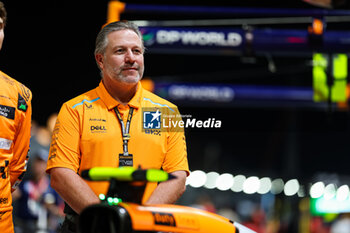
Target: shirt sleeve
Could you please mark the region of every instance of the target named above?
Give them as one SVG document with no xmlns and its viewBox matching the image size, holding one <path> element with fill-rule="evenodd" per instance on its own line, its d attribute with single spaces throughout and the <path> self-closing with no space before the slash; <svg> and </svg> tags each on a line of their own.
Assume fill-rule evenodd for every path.
<svg viewBox="0 0 350 233">
<path fill-rule="evenodd" d="M 17 116 L 15 117 L 19 117 L 18 123 L 18 128 L 16 132 L 13 149 L 13 158 L 10 163 L 10 173 L 11 191 L 14 191 L 20 183 L 24 175 L 27 168 L 27 164 L 29 156 L 29 148 L 31 133 L 31 119 L 32 111 L 31 100 L 32 96 L 30 90 L 23 87 L 25 91 L 26 95 L 26 101 L 19 93 L 18 97 Z"/>
<path fill-rule="evenodd" d="M 183 127 L 174 127 L 169 130 L 167 138 L 167 151 L 163 164 L 162 168 L 167 172 L 170 173 L 176 171 L 183 170 L 187 172 L 187 175 L 189 175 L 189 167 L 187 157 L 187 153 L 186 140 L 185 136 L 184 129 Z M 175 121 L 179 121 L 178 122 L 182 121 L 182 120 L 181 116 L 176 107 Z"/>
<path fill-rule="evenodd" d="M 68 168 L 76 172 L 77 172 L 79 168 L 80 158 L 80 149 L 79 145 L 80 137 L 80 128 L 79 113 L 73 109 L 65 103 L 62 107 L 59 113 L 53 133 L 50 149 L 46 172 L 49 173 L 51 168 L 58 167 Z"/>
</svg>

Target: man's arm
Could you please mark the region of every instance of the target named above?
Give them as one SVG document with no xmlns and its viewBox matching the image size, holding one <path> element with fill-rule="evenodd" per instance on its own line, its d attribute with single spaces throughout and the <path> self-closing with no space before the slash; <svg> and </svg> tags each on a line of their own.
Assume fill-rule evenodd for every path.
<svg viewBox="0 0 350 233">
<path fill-rule="evenodd" d="M 177 178 L 167 181 L 160 183 L 154 191 L 146 203 L 147 204 L 172 204 L 176 202 L 181 196 L 184 192 L 186 188 L 185 185 L 187 176 L 186 171 L 176 171 L 171 173 L 173 175 L 177 177 Z"/>
<path fill-rule="evenodd" d="M 22 116 L 21 121 L 18 125 L 20 125 L 20 128 L 18 128 L 17 135 L 14 141 L 13 150 L 13 157 L 11 161 L 9 166 L 10 172 L 11 192 L 13 192 L 17 187 L 22 180 L 25 172 L 27 171 L 26 165 L 28 161 L 28 156 L 31 133 L 31 117 L 32 113 L 31 98 L 31 91 L 23 86 L 26 94 L 27 102 L 26 102 L 21 95 L 18 95 L 22 98 L 18 100 L 18 104 L 21 108 L 18 107 L 17 117 Z"/>
<path fill-rule="evenodd" d="M 58 167 L 50 169 L 51 181 L 51 185 L 69 205 L 73 210 L 79 214 L 81 213 L 83 209 L 90 205 L 99 203 L 100 201 L 99 199 L 84 180 L 77 174 L 72 170 L 67 168 Z"/>
</svg>

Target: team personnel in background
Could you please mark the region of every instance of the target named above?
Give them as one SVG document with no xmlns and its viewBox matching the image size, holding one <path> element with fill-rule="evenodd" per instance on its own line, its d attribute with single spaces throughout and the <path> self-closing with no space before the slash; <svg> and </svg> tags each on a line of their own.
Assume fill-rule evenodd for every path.
<svg viewBox="0 0 350 233">
<path fill-rule="evenodd" d="M 147 168 L 161 168 L 178 178 L 158 184 L 148 185 L 142 201 L 149 204 L 173 203 L 184 193 L 186 176 L 189 174 L 185 138 L 183 130 L 176 130 L 157 133 L 153 134 L 144 132 L 141 125 L 143 118 L 142 110 L 146 108 L 163 108 L 178 114 L 176 106 L 144 89 L 140 83 L 144 70 L 144 47 L 141 33 L 135 24 L 128 22 L 115 22 L 105 26 L 96 37 L 95 58 L 102 75 L 102 79 L 98 87 L 67 102 L 61 108 L 53 134 L 47 169 L 51 176 L 51 185 L 61 196 L 71 208 L 65 208 L 66 217 L 62 227 L 62 232 L 76 232 L 75 223 L 77 216 L 85 207 L 99 202 L 98 194 L 107 192 L 108 182 L 86 182 L 78 175 L 85 169 L 100 166 L 108 167 L 129 166 Z M 153 117 L 158 118 L 157 113 Z"/>
<path fill-rule="evenodd" d="M 12 193 L 18 185 L 22 179 L 26 170 L 26 165 L 28 158 L 31 124 L 31 97 L 32 99 L 31 91 L 22 84 L 13 79 L 4 73 L 0 71 L 0 232 L 5 233 L 14 232 L 12 217 Z M 4 37 L 4 29 L 6 22 L 7 14 L 3 3 L 0 1 L 0 49 L 1 49 Z"/>
<path fill-rule="evenodd" d="M 30 179 L 23 180 L 13 194 L 13 201 L 15 201 L 13 218 L 16 233 L 51 233 L 56 232 L 58 226 L 58 222 L 61 222 L 63 215 L 63 202 L 57 193 L 50 186 L 49 176 L 45 173 L 49 150 L 41 148 L 35 153 L 31 152 L 30 160 L 32 161 L 31 174 Z"/>
</svg>

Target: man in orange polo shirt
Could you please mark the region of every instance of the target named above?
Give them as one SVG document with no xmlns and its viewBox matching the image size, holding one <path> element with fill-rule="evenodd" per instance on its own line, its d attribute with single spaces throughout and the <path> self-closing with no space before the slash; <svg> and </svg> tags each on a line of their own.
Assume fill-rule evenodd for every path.
<svg viewBox="0 0 350 233">
<path fill-rule="evenodd" d="M 12 193 L 16 188 L 22 179 L 26 170 L 26 166 L 28 158 L 31 124 L 31 91 L 22 84 L 0 71 L 0 233 L 13 233 L 14 231 L 12 217 Z M 1 49 L 4 37 L 4 29 L 6 22 L 6 11 L 2 2 L 0 2 L 0 49 Z"/>
<path fill-rule="evenodd" d="M 63 198 L 70 207 L 65 208 L 66 216 L 61 232 L 75 232 L 76 213 L 79 214 L 85 207 L 99 202 L 98 194 L 107 192 L 108 184 L 103 182 L 86 182 L 79 175 L 83 170 L 98 166 L 109 167 L 127 166 L 162 169 L 178 178 L 147 187 L 144 197 L 143 202 L 150 204 L 174 203 L 184 192 L 186 176 L 189 174 L 184 131 L 179 129 L 153 130 L 145 130 L 154 120 L 159 119 L 159 110 L 175 116 L 179 114 L 176 106 L 146 90 L 140 84 L 144 69 L 144 49 L 142 36 L 136 25 L 128 22 L 115 22 L 106 26 L 101 30 L 96 39 L 95 58 L 102 75 L 102 80 L 98 87 L 75 98 L 65 103 L 60 110 L 53 135 L 48 162 L 47 171 L 51 176 L 51 185 Z M 143 111 L 147 109 L 158 109 L 154 111 Z"/>
</svg>

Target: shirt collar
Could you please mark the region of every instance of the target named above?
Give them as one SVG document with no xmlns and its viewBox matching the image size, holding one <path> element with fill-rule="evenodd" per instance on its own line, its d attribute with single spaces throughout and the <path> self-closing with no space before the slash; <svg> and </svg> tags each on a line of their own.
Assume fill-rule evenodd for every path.
<svg viewBox="0 0 350 233">
<path fill-rule="evenodd" d="M 141 82 L 138 82 L 138 85 L 137 90 L 133 98 L 129 101 L 128 105 L 134 108 L 138 109 L 141 105 L 141 101 L 143 86 L 142 88 Z"/>
<path fill-rule="evenodd" d="M 111 110 L 121 104 L 109 94 L 104 85 L 102 81 L 101 81 L 96 89 L 96 91 L 98 95 L 105 104 L 109 110 Z M 136 93 L 133 98 L 129 101 L 128 105 L 132 107 L 137 109 L 141 106 L 142 86 L 140 82 L 138 82 L 138 85 Z"/>
</svg>

